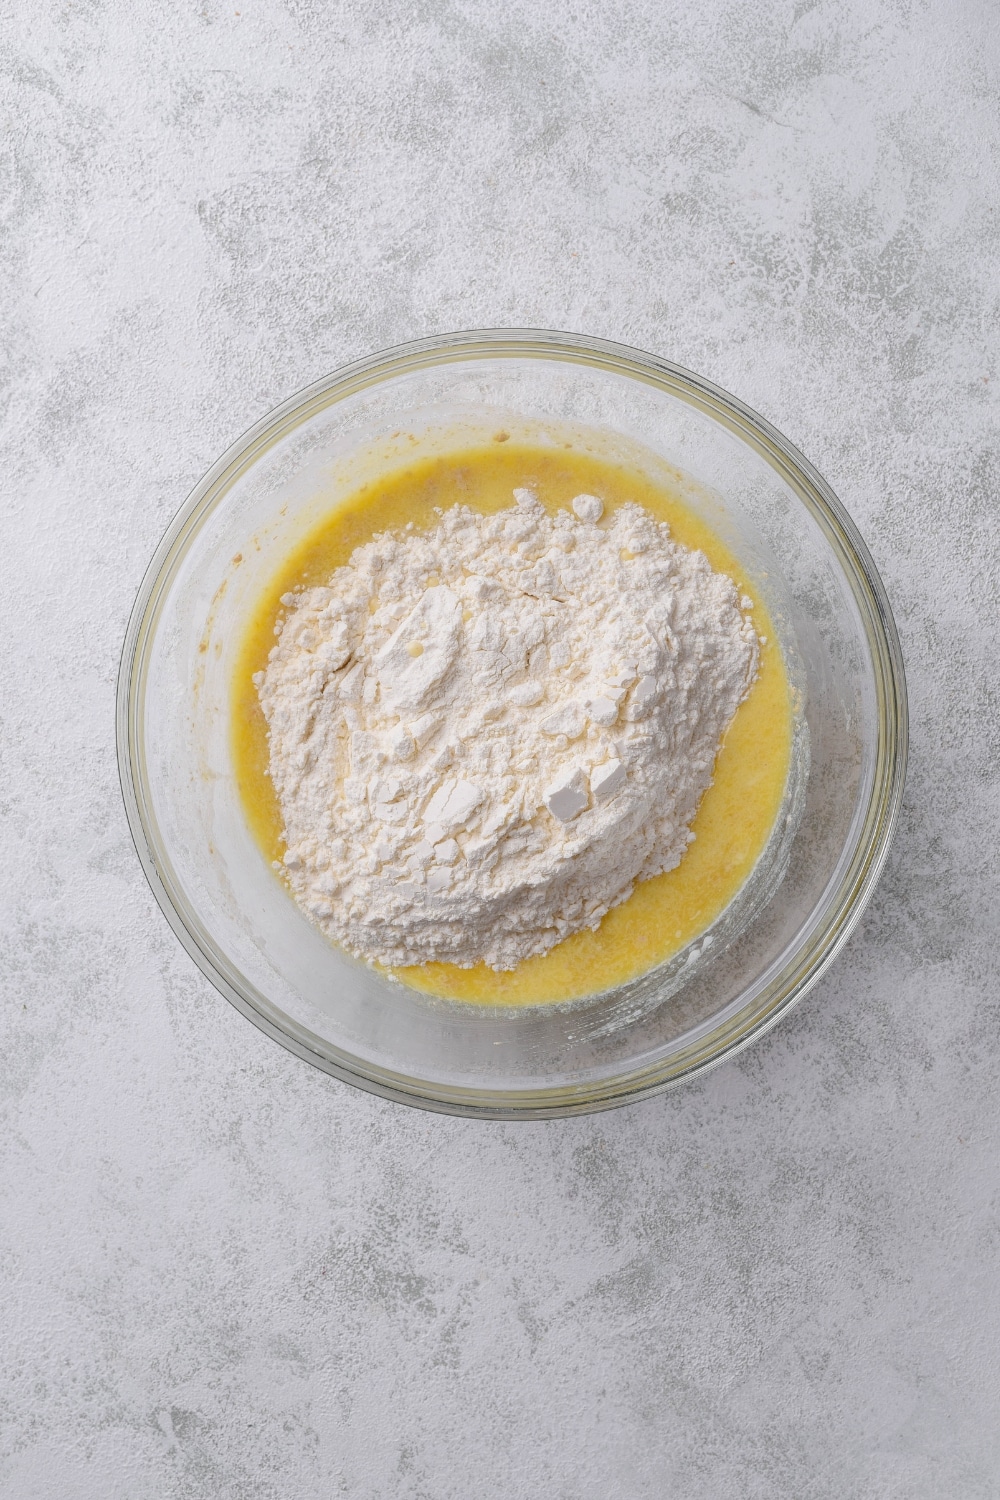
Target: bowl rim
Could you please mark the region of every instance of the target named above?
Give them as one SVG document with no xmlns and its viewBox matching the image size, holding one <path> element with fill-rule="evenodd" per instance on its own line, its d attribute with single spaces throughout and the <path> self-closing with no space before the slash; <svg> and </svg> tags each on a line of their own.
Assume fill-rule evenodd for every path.
<svg viewBox="0 0 1000 1500">
<path fill-rule="evenodd" d="M 493 1119 L 541 1119 L 596 1112 L 660 1093 L 735 1056 L 772 1027 L 814 985 L 855 930 L 883 869 L 900 812 L 908 748 L 908 707 L 902 651 L 886 591 L 862 535 L 833 491 L 804 455 L 761 415 L 713 382 L 659 356 L 610 340 L 554 330 L 502 328 L 445 333 L 401 344 L 352 361 L 300 390 L 251 425 L 206 472 L 168 525 L 142 577 L 123 642 L 117 686 L 116 729 L 119 776 L 129 827 L 143 871 L 161 910 L 185 950 L 214 986 L 246 1017 L 285 1048 L 330 1075 L 383 1098 L 442 1113 Z M 433 1083 L 374 1065 L 320 1039 L 272 1005 L 218 947 L 186 899 L 158 837 L 141 754 L 146 667 L 162 603 L 191 540 L 230 487 L 272 447 L 325 408 L 395 376 L 438 365 L 486 358 L 552 359 L 629 376 L 688 403 L 734 433 L 764 458 L 803 503 L 825 538 L 850 588 L 867 640 L 878 709 L 878 730 L 871 789 L 863 816 L 855 819 L 854 847 L 835 891 L 824 896 L 826 918 L 806 943 L 794 945 L 770 1000 L 742 1026 L 739 1011 L 683 1049 L 636 1070 L 585 1083 L 517 1090 L 467 1088 Z"/>
</svg>

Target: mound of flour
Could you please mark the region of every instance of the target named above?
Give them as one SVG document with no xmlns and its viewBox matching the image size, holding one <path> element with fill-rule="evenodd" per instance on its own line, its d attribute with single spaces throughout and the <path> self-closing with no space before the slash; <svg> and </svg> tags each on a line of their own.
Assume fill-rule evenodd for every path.
<svg viewBox="0 0 1000 1500">
<path fill-rule="evenodd" d="M 270 735 L 270 773 L 285 821 L 284 871 L 297 902 L 326 934 L 359 955 L 397 966 L 438 960 L 508 969 L 600 919 L 643 879 L 677 866 L 693 836 L 688 829 L 712 772 L 721 737 L 757 672 L 758 640 L 733 581 L 711 569 L 705 556 L 672 543 L 668 529 L 637 505 L 625 505 L 603 526 L 600 500 L 580 495 L 569 510 L 550 516 L 530 491 L 517 490 L 511 508 L 487 517 L 459 506 L 446 512 L 432 531 L 382 535 L 358 549 L 328 584 L 287 595 L 268 665 L 255 679 Z"/>
</svg>

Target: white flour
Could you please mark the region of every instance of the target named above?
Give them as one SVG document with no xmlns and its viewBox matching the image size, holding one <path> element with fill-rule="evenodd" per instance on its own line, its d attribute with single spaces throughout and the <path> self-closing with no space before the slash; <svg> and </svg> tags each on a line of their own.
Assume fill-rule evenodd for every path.
<svg viewBox="0 0 1000 1500">
<path fill-rule="evenodd" d="M 757 673 L 758 639 L 734 583 L 711 569 L 705 556 L 671 542 L 668 527 L 634 504 L 625 506 L 601 527 L 602 502 L 586 495 L 552 518 L 529 491 L 518 490 L 512 507 L 491 517 L 451 508 L 432 532 L 384 535 L 357 549 L 328 585 L 284 596 L 286 613 L 266 670 L 255 678 L 270 732 L 270 773 L 285 819 L 287 879 L 299 904 L 323 931 L 355 953 L 395 966 L 439 960 L 507 969 L 599 920 L 643 879 L 676 866 L 692 837 L 688 827 L 710 780 L 721 736 Z"/>
</svg>

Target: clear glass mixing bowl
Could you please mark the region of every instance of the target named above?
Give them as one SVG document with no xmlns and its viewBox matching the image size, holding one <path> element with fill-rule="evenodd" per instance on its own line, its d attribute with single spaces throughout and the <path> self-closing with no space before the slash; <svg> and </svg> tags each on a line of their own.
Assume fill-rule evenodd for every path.
<svg viewBox="0 0 1000 1500">
<path fill-rule="evenodd" d="M 555 1116 L 597 1110 L 651 1094 L 718 1062 L 767 1029 L 815 981 L 856 925 L 884 862 L 900 803 L 906 759 L 906 698 L 900 649 L 885 592 L 860 535 L 823 479 L 779 433 L 728 393 L 664 360 L 619 345 L 569 334 L 500 330 L 449 335 L 414 343 L 353 363 L 290 400 L 255 425 L 206 475 L 170 526 L 143 580 L 125 639 L 118 694 L 118 749 L 125 805 L 144 871 L 170 924 L 198 966 L 241 1011 L 284 1046 L 333 1075 L 388 1098 L 452 1113 L 502 1118 Z M 751 880 L 711 930 L 670 961 L 625 987 L 568 1004 L 525 1009 L 475 1006 L 419 994 L 333 948 L 299 912 L 249 833 L 235 785 L 229 742 L 229 697 L 235 657 L 247 615 L 278 564 L 305 531 L 368 478 L 423 453 L 466 447 L 501 430 L 535 441 L 557 441 L 571 432 L 606 454 L 661 467 L 740 557 L 776 623 L 800 708 L 793 771 L 784 812 Z"/>
</svg>

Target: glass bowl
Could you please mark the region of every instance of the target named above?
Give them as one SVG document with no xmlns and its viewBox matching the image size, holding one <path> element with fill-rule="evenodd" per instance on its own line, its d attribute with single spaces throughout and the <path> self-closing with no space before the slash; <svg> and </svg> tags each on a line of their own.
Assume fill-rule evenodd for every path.
<svg viewBox="0 0 1000 1500">
<path fill-rule="evenodd" d="M 448 335 L 409 344 L 353 363 L 283 404 L 240 439 L 200 482 L 163 537 L 141 586 L 124 643 L 118 695 L 118 751 L 125 806 L 146 876 L 171 926 L 202 971 L 256 1025 L 296 1054 L 343 1080 L 391 1099 L 456 1114 L 497 1118 L 547 1117 L 598 1110 L 652 1094 L 719 1062 L 759 1035 L 816 981 L 858 922 L 886 857 L 902 794 L 908 717 L 901 654 L 885 591 L 857 530 L 824 480 L 770 424 L 713 384 L 652 355 L 596 339 L 559 333 L 499 330 Z M 597 451 L 669 470 L 687 500 L 736 552 L 775 621 L 799 709 L 786 807 L 749 882 L 714 926 L 673 959 L 625 986 L 575 1002 L 523 1009 L 468 1004 L 420 994 L 334 948 L 304 918 L 252 838 L 241 808 L 229 748 L 230 687 L 244 623 L 263 588 L 298 538 L 366 479 L 422 454 L 470 446 L 502 429 L 537 442 L 582 435 Z"/>
</svg>

